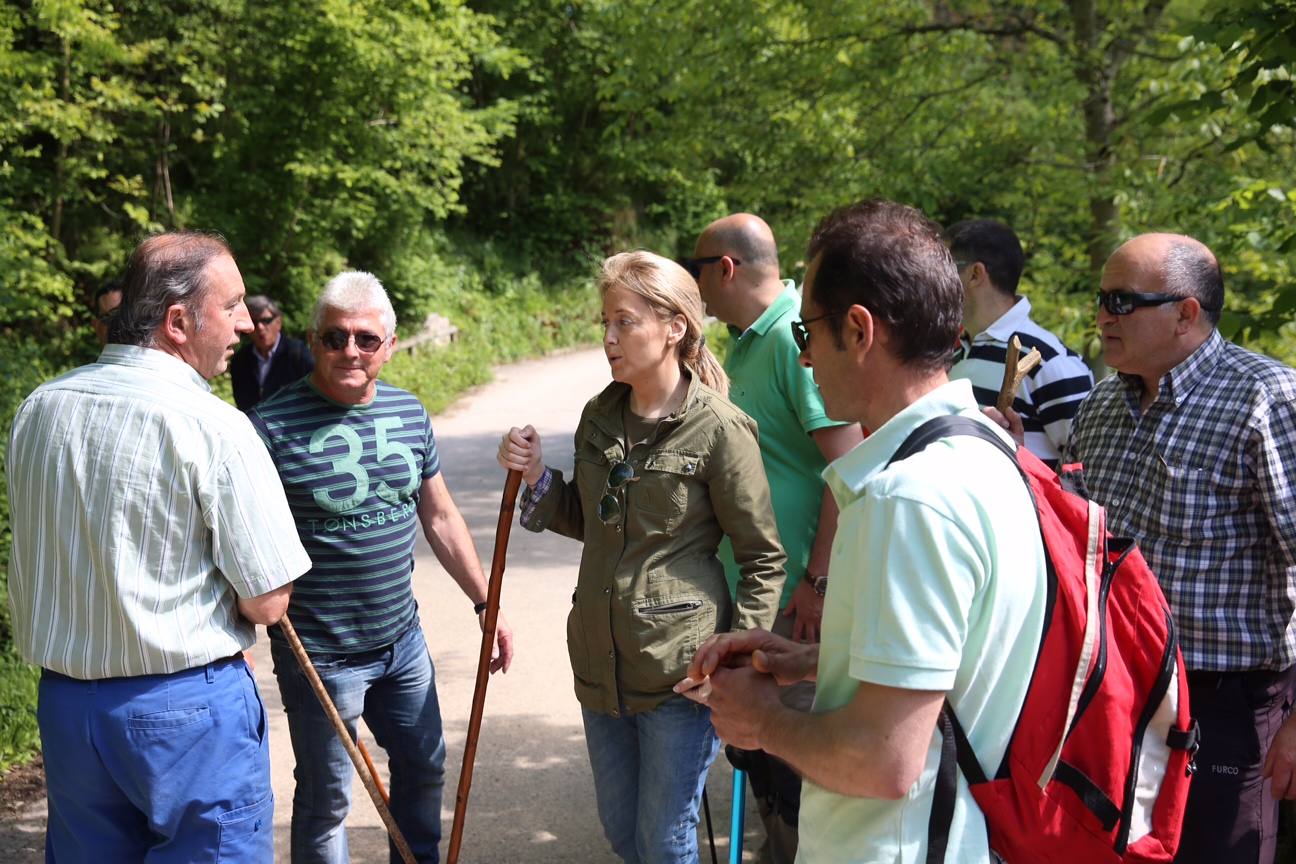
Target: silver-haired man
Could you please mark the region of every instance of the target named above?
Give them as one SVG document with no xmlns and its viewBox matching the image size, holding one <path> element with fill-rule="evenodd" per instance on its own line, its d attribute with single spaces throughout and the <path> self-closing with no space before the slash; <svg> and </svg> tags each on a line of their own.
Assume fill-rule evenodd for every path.
<svg viewBox="0 0 1296 864">
<path fill-rule="evenodd" d="M 415 537 L 420 525 L 439 562 L 464 592 L 484 625 L 486 585 L 470 534 L 442 475 L 431 421 L 416 396 L 377 380 L 395 345 L 396 315 L 381 283 L 372 274 L 349 271 L 331 280 L 316 303 L 311 346 L 316 361 L 312 374 L 258 406 L 250 416 L 268 446 L 286 490 L 299 534 L 315 565 L 300 581 L 289 614 L 351 734 L 361 716 L 391 759 L 391 812 L 420 862 L 437 862 L 445 749 L 432 665 L 423 635 L 411 583 Z M 347 862 L 348 856 L 344 821 L 350 802 L 351 765 L 281 633 L 271 630 L 273 658 L 296 758 L 291 844 L 293 862 Z M 512 632 L 501 616 L 497 630 L 497 656 L 491 670 L 507 669 L 512 657 Z"/>
</svg>

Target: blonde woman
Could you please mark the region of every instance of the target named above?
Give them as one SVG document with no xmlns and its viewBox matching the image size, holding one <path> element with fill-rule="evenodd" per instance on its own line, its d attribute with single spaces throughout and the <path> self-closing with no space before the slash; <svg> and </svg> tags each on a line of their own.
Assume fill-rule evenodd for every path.
<svg viewBox="0 0 1296 864">
<path fill-rule="evenodd" d="M 696 830 L 701 790 L 718 748 L 708 709 L 672 693 L 700 642 L 717 631 L 769 626 L 775 614 L 784 576 L 785 557 L 778 539 L 753 421 L 726 400 L 727 379 L 703 341 L 701 303 L 695 282 L 682 267 L 660 256 L 640 250 L 607 258 L 599 281 L 605 350 L 614 382 L 587 403 L 575 434 L 575 470 L 571 479 L 544 465 L 539 434 L 530 426 L 510 429 L 499 446 L 500 465 L 523 472 L 522 525 L 532 531 L 552 530 L 584 543 L 567 631 L 576 694 L 581 706 L 601 822 L 616 855 L 629 864 L 687 864 L 698 861 Z M 715 552 L 723 535 L 729 535 L 742 575 L 733 603 Z"/>
</svg>

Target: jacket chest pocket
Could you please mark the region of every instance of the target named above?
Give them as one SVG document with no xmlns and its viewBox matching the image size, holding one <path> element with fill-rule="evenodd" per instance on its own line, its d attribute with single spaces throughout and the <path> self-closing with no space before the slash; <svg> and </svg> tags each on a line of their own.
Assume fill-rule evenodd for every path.
<svg viewBox="0 0 1296 864">
<path fill-rule="evenodd" d="M 688 508 L 691 497 L 697 494 L 701 485 L 697 478 L 700 458 L 694 454 L 674 452 L 650 453 L 644 461 L 637 480 L 633 484 L 633 506 L 644 518 L 646 527 L 669 531 L 678 525 Z"/>
</svg>

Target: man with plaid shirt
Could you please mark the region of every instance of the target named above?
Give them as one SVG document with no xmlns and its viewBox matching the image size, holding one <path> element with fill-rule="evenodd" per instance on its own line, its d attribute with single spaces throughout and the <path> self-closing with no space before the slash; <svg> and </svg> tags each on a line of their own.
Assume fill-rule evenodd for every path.
<svg viewBox="0 0 1296 864">
<path fill-rule="evenodd" d="M 1296 720 L 1289 717 L 1296 690 L 1296 401 L 1296 374 L 1287 366 L 1224 341 L 1216 328 L 1223 302 L 1223 284 L 1218 261 L 1202 243 L 1181 235 L 1145 234 L 1118 248 L 1104 267 L 1097 315 L 1107 364 L 1120 373 L 1100 382 L 1077 412 L 1064 461 L 1082 461 L 1093 497 L 1107 508 L 1112 532 L 1135 537 L 1162 585 L 1174 613 L 1189 674 L 1191 707 L 1203 733 L 1177 862 L 1273 862 L 1279 798 L 1296 798 Z"/>
</svg>

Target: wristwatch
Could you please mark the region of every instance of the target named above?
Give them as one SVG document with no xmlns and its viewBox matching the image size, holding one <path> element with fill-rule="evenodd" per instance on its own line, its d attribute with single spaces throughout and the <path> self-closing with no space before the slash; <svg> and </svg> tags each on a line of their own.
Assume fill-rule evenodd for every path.
<svg viewBox="0 0 1296 864">
<path fill-rule="evenodd" d="M 813 589 L 818 596 L 822 597 L 826 595 L 828 584 L 828 575 L 823 575 L 812 577 L 807 577 Z"/>
</svg>

